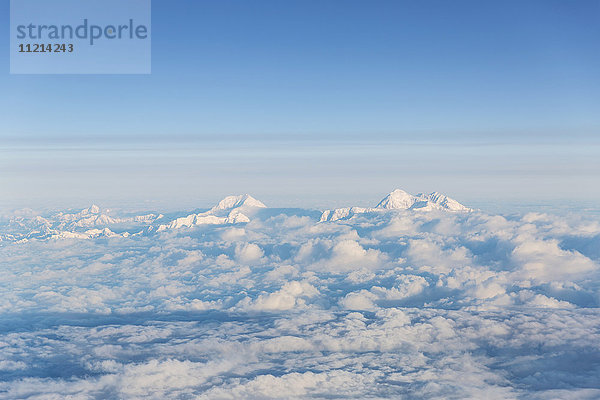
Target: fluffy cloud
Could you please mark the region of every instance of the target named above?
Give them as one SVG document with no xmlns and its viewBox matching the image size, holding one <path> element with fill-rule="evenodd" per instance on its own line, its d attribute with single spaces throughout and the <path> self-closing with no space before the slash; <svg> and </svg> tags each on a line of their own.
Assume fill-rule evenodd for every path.
<svg viewBox="0 0 600 400">
<path fill-rule="evenodd" d="M 273 311 L 290 310 L 296 308 L 303 308 L 306 304 L 306 300 L 319 295 L 319 291 L 309 283 L 305 282 L 292 281 L 285 284 L 282 288 L 271 293 L 261 294 L 253 301 L 243 301 L 238 304 L 246 309 L 260 311 Z"/>
<path fill-rule="evenodd" d="M 319 212 L 296 210 L 249 209 L 245 211 L 250 222 L 196 225 L 158 232 L 151 228 L 153 223 L 166 225 L 159 215 L 140 219 L 127 217 L 93 218 L 94 229 L 104 230 L 102 223 L 110 223 L 113 234 L 71 239 L 42 234 L 45 225 L 58 230 L 61 222 L 29 211 L 3 218 L 0 228 L 0 366 L 0 398 L 329 398 L 401 397 L 464 398 L 600 398 L 600 337 L 598 332 L 600 296 L 600 224 L 597 218 L 530 213 L 523 216 L 474 213 L 415 212 L 404 210 L 360 214 L 334 222 L 319 222 Z M 130 223 L 140 228 L 140 234 L 123 235 L 118 228 Z M 18 230 L 26 226 L 39 233 L 27 235 Z M 89 208 L 86 220 L 102 211 Z M 79 229 L 71 214 L 67 225 Z"/>
<path fill-rule="evenodd" d="M 243 263 L 247 263 L 254 262 L 259 260 L 263 257 L 264 253 L 262 249 L 257 245 L 253 243 L 246 243 L 238 245 L 235 249 L 235 259 Z"/>
</svg>

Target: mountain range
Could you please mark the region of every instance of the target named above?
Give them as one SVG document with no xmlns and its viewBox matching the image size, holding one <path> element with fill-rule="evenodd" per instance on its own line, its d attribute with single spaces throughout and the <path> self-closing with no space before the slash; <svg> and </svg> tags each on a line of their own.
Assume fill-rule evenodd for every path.
<svg viewBox="0 0 600 400">
<path fill-rule="evenodd" d="M 360 214 L 382 212 L 393 210 L 435 211 L 434 210 L 453 212 L 470 212 L 474 210 L 463 205 L 457 201 L 438 192 L 434 192 L 429 194 L 420 193 L 416 195 L 412 195 L 400 189 L 396 189 L 383 198 L 374 208 L 352 207 L 341 208 L 323 211 L 320 222 L 330 221 L 330 222 L 344 219 L 348 219 L 355 215 Z"/>
<path fill-rule="evenodd" d="M 20 241 L 69 238 L 82 239 L 89 239 L 101 237 L 123 237 L 143 235 L 185 228 L 191 228 L 202 225 L 227 225 L 248 223 L 257 212 L 267 208 L 263 203 L 247 194 L 235 196 L 229 196 L 207 211 L 172 217 L 153 213 L 137 215 L 115 216 L 109 210 L 93 205 L 78 212 L 61 212 L 46 217 L 29 213 L 22 213 L 9 219 L 7 223 L 0 222 L 0 241 L 16 242 Z M 417 212 L 439 211 L 454 212 L 469 212 L 473 210 L 446 196 L 437 192 L 413 195 L 397 188 L 387 195 L 374 208 L 350 207 L 324 211 L 321 215 L 320 222 L 330 222 L 349 219 L 358 214 L 391 212 L 399 210 L 405 210 Z"/>
</svg>

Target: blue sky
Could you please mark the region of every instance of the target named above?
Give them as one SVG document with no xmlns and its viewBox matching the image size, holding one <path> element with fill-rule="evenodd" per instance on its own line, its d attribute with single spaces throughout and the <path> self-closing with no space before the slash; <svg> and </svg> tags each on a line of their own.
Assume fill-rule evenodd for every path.
<svg viewBox="0 0 600 400">
<path fill-rule="evenodd" d="M 418 191 L 447 189 L 456 197 L 492 199 L 510 189 L 512 197 L 528 199 L 556 194 L 555 185 L 565 189 L 552 198 L 600 200 L 599 189 L 590 189 L 600 172 L 596 159 L 600 124 L 600 1 L 421 1 L 254 1 L 154 1 L 152 7 L 152 75 L 38 75 L 8 75 L 8 36 L 0 44 L 0 59 L 6 72 L 0 75 L 0 135 L 5 153 L 1 178 L 4 203 L 38 204 L 53 198 L 86 200 L 104 196 L 115 201 L 157 199 L 174 202 L 153 185 L 162 183 L 191 202 L 201 194 L 183 185 L 170 187 L 174 177 L 198 180 L 194 183 L 209 188 L 201 193 L 208 198 L 254 188 L 269 199 L 279 187 L 282 198 L 318 198 L 320 192 L 339 193 L 361 202 L 399 186 Z M 291 143 L 303 143 L 286 177 L 273 172 L 282 164 L 278 157 Z M 138 160 L 162 160 L 164 170 L 145 184 Z M 381 146 L 396 150 L 407 165 L 402 174 L 393 173 L 395 158 L 381 152 Z M 356 167 L 356 159 L 340 147 L 359 144 L 362 173 L 343 175 Z M 216 161 L 207 163 L 205 155 L 209 146 L 227 149 Z M 83 163 L 60 152 L 66 147 L 78 147 Z M 433 170 L 425 177 L 421 167 L 411 172 L 411 156 Z M 118 164 L 128 179 L 101 168 L 106 164 Z M 247 159 L 254 160 L 255 174 L 240 175 Z M 335 156 L 316 156 L 312 149 L 328 147 Z M 2 2 L 1 18 L 8 25 L 8 1 Z M 479 146 L 475 157 L 460 157 L 474 145 Z M 303 173 L 307 161 L 320 172 Z M 556 154 L 564 167 L 549 177 L 556 168 Z M 97 180 L 94 187 L 85 179 L 86 172 Z M 456 181 L 441 177 L 449 171 Z M 215 179 L 229 184 L 209 185 Z M 486 176 L 474 181 L 477 172 Z M 136 193 L 126 194 L 133 184 Z M 530 183 L 521 180 L 530 175 Z"/>
</svg>

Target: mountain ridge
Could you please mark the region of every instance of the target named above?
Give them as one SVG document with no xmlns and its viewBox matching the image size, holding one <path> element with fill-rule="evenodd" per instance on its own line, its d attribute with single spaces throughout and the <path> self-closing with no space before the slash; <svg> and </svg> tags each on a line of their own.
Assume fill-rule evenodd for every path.
<svg viewBox="0 0 600 400">
<path fill-rule="evenodd" d="M 260 214 L 259 210 L 268 208 L 265 204 L 248 194 L 227 196 L 207 211 L 167 218 L 162 214 L 150 214 L 115 216 L 110 210 L 104 209 L 94 204 L 77 212 L 61 212 L 48 216 L 34 215 L 36 214 L 17 215 L 10 219 L 7 224 L 0 225 L 0 241 L 18 242 L 33 239 L 43 240 L 48 239 L 89 239 L 103 237 L 125 237 L 154 234 L 175 229 L 190 228 L 202 225 L 231 225 L 247 223 Z M 374 207 L 350 207 L 327 210 L 321 213 L 320 222 L 330 222 L 350 219 L 355 215 L 403 210 L 414 211 L 426 211 L 469 212 L 474 211 L 451 198 L 438 192 L 427 194 L 422 193 L 412 195 L 400 189 L 396 189 L 387 195 Z"/>
<path fill-rule="evenodd" d="M 374 207 L 347 207 L 324 211 L 319 222 L 331 222 L 351 218 L 355 215 L 376 212 L 382 212 L 396 210 L 427 211 L 466 212 L 472 212 L 474 210 L 463 205 L 457 201 L 445 195 L 438 192 L 433 192 L 429 194 L 419 193 L 416 195 L 412 195 L 405 191 L 400 189 L 395 189 L 387 195 Z"/>
</svg>

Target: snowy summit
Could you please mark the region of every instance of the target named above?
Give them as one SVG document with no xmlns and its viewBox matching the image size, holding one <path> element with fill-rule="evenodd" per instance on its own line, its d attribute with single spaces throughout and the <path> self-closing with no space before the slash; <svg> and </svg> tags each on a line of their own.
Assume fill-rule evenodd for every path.
<svg viewBox="0 0 600 400">
<path fill-rule="evenodd" d="M 251 207 L 266 208 L 266 205 L 254 198 L 248 194 L 243 194 L 245 195 L 228 196 L 219 202 L 216 206 L 210 210 L 214 212 L 220 210 L 227 210 L 235 208 L 246 207 Z"/>
<path fill-rule="evenodd" d="M 430 211 L 437 210 L 453 212 L 470 212 L 474 210 L 467 207 L 455 200 L 437 192 L 429 194 L 420 193 L 416 195 L 412 195 L 400 189 L 395 189 L 379 202 L 374 208 L 353 207 L 334 209 L 336 210 L 326 210 L 322 215 L 321 222 L 328 221 L 333 221 L 350 218 L 355 215 L 373 212 L 380 212 L 390 210 L 409 210 Z"/>
<path fill-rule="evenodd" d="M 379 202 L 375 208 L 382 209 L 408 209 L 433 210 L 458 211 L 467 212 L 473 210 L 438 192 L 434 192 L 429 194 L 420 193 L 414 196 L 400 189 L 396 189 Z"/>
</svg>

